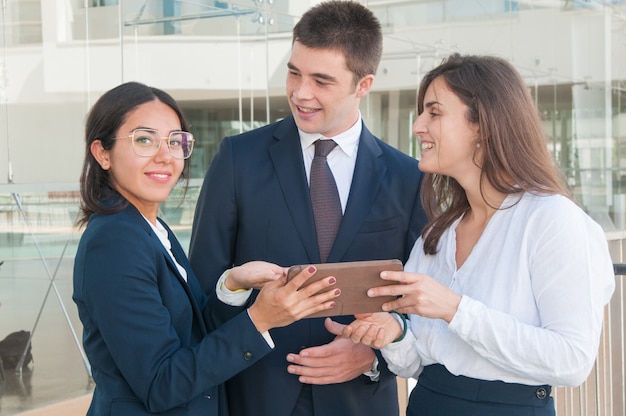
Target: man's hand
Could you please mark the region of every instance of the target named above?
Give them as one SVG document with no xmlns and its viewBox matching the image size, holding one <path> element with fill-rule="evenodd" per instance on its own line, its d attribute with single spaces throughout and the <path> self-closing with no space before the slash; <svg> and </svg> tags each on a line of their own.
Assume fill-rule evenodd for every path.
<svg viewBox="0 0 626 416">
<path fill-rule="evenodd" d="M 287 369 L 289 373 L 298 375 L 301 383 L 318 385 L 340 383 L 351 380 L 371 370 L 375 355 L 372 349 L 362 344 L 355 344 L 349 339 L 338 335 L 333 341 L 325 345 L 303 349 L 299 354 L 287 354 L 287 361 L 291 363 Z M 333 333 L 338 332 L 334 322 L 327 318 L 324 325 Z"/>
<path fill-rule="evenodd" d="M 274 264 L 262 261 L 252 261 L 233 268 L 228 271 L 227 277 L 224 283 L 227 288 L 232 291 L 243 289 L 249 289 L 253 288 L 259 290 L 267 283 L 278 279 L 286 274 L 287 269 Z"/>
</svg>

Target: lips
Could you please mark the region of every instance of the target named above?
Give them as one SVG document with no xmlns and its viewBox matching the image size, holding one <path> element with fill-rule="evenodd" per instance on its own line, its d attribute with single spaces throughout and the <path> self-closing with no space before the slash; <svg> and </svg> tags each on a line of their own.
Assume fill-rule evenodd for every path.
<svg viewBox="0 0 626 416">
<path fill-rule="evenodd" d="M 423 142 L 422 141 L 421 146 L 422 151 L 430 150 L 430 149 L 434 148 L 434 143 L 428 142 Z"/>
<path fill-rule="evenodd" d="M 309 108 L 300 106 L 296 106 L 298 110 L 299 111 L 303 113 L 308 113 L 306 114 L 313 113 L 319 111 L 319 109 L 317 108 Z"/>
<path fill-rule="evenodd" d="M 162 182 L 166 182 L 171 178 L 172 174 L 168 172 L 147 172 L 146 175 L 151 178 L 158 181 Z"/>
</svg>

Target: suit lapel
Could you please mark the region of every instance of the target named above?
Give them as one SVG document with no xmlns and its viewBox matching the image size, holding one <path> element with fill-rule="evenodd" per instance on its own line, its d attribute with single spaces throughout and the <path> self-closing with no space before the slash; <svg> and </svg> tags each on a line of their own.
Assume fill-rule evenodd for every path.
<svg viewBox="0 0 626 416">
<path fill-rule="evenodd" d="M 332 262 L 340 261 L 363 223 L 374 201 L 380 187 L 387 168 L 381 157 L 382 152 L 374 136 L 364 126 L 360 138 L 354 174 L 344 216 L 333 247 L 327 261 Z"/>
<path fill-rule="evenodd" d="M 298 131 L 292 116 L 283 121 L 276 131 L 275 136 L 276 141 L 269 149 L 270 154 L 282 192 L 301 241 L 311 262 L 316 263 L 320 261 L 309 191 L 308 183 L 306 177 Z"/>
<path fill-rule="evenodd" d="M 180 273 L 175 263 L 166 249 L 150 227 L 149 230 L 151 236 L 157 243 L 168 264 L 170 269 L 184 289 L 188 297 L 197 320 L 204 335 L 208 334 L 207 333 L 204 317 L 198 304 L 199 297 L 203 296 L 200 288 L 195 279 L 191 278 L 191 267 L 186 255 L 169 227 L 161 221 L 163 225 L 168 232 L 168 237 L 172 247 L 172 252 L 175 257 L 181 266 L 187 270 L 188 276 L 187 282 Z"/>
</svg>

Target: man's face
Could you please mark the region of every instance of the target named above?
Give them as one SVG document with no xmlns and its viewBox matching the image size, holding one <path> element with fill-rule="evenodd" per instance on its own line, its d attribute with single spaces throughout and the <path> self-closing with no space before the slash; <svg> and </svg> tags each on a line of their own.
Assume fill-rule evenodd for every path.
<svg viewBox="0 0 626 416">
<path fill-rule="evenodd" d="M 374 77 L 370 75 L 363 78 L 355 85 L 352 72 L 347 69 L 344 55 L 340 52 L 332 49 L 314 49 L 306 47 L 296 40 L 292 47 L 291 57 L 288 66 L 288 73 L 286 87 L 290 108 L 298 128 L 307 133 L 318 133 L 327 137 L 332 137 L 349 129 L 357 120 L 360 99 L 368 93 Z"/>
</svg>

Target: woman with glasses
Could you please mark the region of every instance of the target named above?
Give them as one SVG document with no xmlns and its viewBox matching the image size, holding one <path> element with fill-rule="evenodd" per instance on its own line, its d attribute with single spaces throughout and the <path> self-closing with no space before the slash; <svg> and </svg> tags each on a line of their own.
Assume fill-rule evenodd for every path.
<svg viewBox="0 0 626 416">
<path fill-rule="evenodd" d="M 328 278 L 298 290 L 316 270 L 312 267 L 301 272 L 295 280 L 286 281 L 286 269 L 270 263 L 252 262 L 230 270 L 222 283 L 232 291 L 262 287 L 258 299 L 248 308 L 228 305 L 228 299 L 207 298 L 202 291 L 181 246 L 169 227 L 157 217 L 159 207 L 179 180 L 188 181 L 189 163 L 194 141 L 180 108 L 168 93 L 131 81 L 106 92 L 91 109 L 86 122 L 86 150 L 81 179 L 81 215 L 77 224 L 86 226 L 78 247 L 74 268 L 74 298 L 83 326 L 83 341 L 96 385 L 88 415 L 220 415 L 225 403 L 220 384 L 240 371 L 252 365 L 272 350 L 273 344 L 268 329 L 287 325 L 311 313 L 333 307 L 338 291 L 317 292 L 332 285 L 335 278 Z"/>
</svg>

